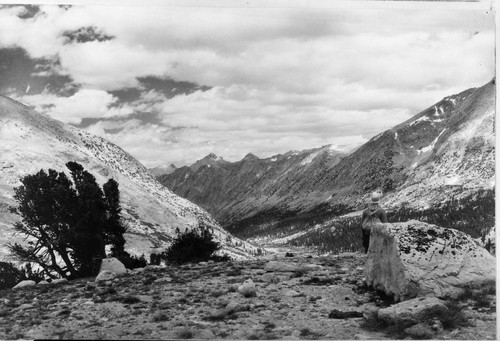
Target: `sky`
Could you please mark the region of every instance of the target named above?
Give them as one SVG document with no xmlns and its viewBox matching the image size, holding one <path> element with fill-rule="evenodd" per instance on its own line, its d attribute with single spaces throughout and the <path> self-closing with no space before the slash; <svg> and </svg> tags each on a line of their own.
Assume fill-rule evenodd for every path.
<svg viewBox="0 0 500 341">
<path fill-rule="evenodd" d="M 149 168 L 173 163 L 177 166 L 189 165 L 212 152 L 234 163 L 250 152 L 263 158 L 293 150 L 303 150 L 331 144 L 343 151 L 358 146 L 377 134 L 410 118 L 447 96 L 488 83 L 495 75 L 495 44 L 494 11 L 482 8 L 385 7 L 369 5 L 352 7 L 212 7 L 142 6 L 128 5 L 31 5 L 0 6 L 0 93 L 18 100 L 54 118 L 101 136 L 121 147 Z"/>
</svg>

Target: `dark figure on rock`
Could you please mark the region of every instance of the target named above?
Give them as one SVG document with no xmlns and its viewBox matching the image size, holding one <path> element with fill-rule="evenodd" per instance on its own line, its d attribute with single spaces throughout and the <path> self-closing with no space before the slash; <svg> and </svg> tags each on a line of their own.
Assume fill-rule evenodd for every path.
<svg viewBox="0 0 500 341">
<path fill-rule="evenodd" d="M 370 194 L 370 200 L 368 203 L 368 207 L 363 211 L 362 216 L 361 233 L 362 231 L 362 242 L 366 254 L 369 248 L 370 236 L 371 230 L 374 225 L 388 222 L 386 213 L 384 209 L 380 206 L 380 200 L 383 194 L 381 190 L 377 190 Z"/>
</svg>

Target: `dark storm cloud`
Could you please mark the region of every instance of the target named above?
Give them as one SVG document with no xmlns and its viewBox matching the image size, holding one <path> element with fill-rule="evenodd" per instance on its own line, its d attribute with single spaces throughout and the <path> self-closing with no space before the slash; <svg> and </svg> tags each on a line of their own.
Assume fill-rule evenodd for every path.
<svg viewBox="0 0 500 341">
<path fill-rule="evenodd" d="M 163 125 L 162 121 L 160 118 L 158 113 L 150 112 L 144 112 L 142 113 L 134 113 L 125 117 L 113 117 L 104 119 L 101 117 L 87 118 L 83 118 L 80 123 L 81 124 L 74 125 L 79 128 L 86 128 L 99 122 L 125 122 L 131 120 L 138 120 L 144 124 L 152 124 Z"/>
<path fill-rule="evenodd" d="M 23 19 L 29 19 L 33 18 L 38 14 L 40 13 L 40 7 L 36 5 L 0 5 L 0 10 L 2 9 L 15 8 L 20 8 L 21 10 L 17 15 L 18 18 Z"/>
<path fill-rule="evenodd" d="M 127 88 L 123 89 L 110 91 L 107 92 L 109 93 L 115 97 L 117 97 L 120 103 L 131 102 L 138 101 L 136 100 L 140 99 L 142 93 L 140 89 L 136 88 Z"/>
<path fill-rule="evenodd" d="M 199 90 L 204 91 L 211 89 L 210 87 L 190 82 L 182 81 L 176 81 L 167 77 L 145 76 L 147 77 L 138 77 L 139 86 L 135 88 L 125 88 L 117 90 L 107 91 L 112 95 L 118 98 L 117 105 L 125 103 L 131 103 L 140 100 L 142 95 L 152 90 L 162 95 L 166 98 L 172 98 L 179 94 L 183 94 L 187 95 Z"/>
<path fill-rule="evenodd" d="M 196 84 L 191 82 L 181 81 L 176 81 L 172 79 L 168 78 L 163 78 L 151 76 L 146 77 L 139 77 L 138 79 L 140 83 L 144 87 L 146 91 L 154 90 L 163 94 L 167 98 L 172 98 L 180 94 L 190 94 L 194 92 L 199 90 L 204 91 L 211 89 L 211 87 Z"/>
<path fill-rule="evenodd" d="M 78 87 L 72 83 L 71 76 L 54 74 L 51 70 L 58 66 L 59 61 L 50 59 L 38 58 L 34 59 L 29 57 L 25 50 L 18 48 L 4 48 L 0 50 L 0 92 L 6 94 L 39 94 L 44 91 L 62 96 L 70 96 L 78 90 Z"/>
<path fill-rule="evenodd" d="M 67 31 L 62 34 L 65 39 L 65 44 L 74 43 L 83 43 L 95 41 L 100 41 L 98 42 L 106 41 L 114 39 L 114 37 L 105 33 L 95 26 L 91 26 L 87 27 L 82 27 L 76 30 L 71 31 Z"/>
<path fill-rule="evenodd" d="M 19 18 L 24 19 L 29 19 L 35 17 L 39 12 L 40 14 L 40 7 L 36 5 L 25 5 L 24 8 L 24 12 L 20 13 L 18 16 Z"/>
</svg>

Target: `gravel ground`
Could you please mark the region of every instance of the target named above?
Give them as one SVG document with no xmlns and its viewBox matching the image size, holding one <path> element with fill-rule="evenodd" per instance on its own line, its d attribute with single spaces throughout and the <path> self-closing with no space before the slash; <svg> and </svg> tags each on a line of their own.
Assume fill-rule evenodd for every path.
<svg viewBox="0 0 500 341">
<path fill-rule="evenodd" d="M 276 256 L 279 264 L 291 267 L 287 272 L 285 268 L 268 271 L 270 258 L 251 261 L 195 264 L 161 267 L 150 266 L 120 276 L 109 282 L 95 283 L 91 278 L 72 281 L 67 283 L 0 291 L 0 339 L 269 339 L 390 339 L 396 337 L 381 328 L 367 328 L 362 314 L 389 304 L 363 285 L 364 256 L 358 253 L 326 257 L 297 255 L 293 257 Z M 453 330 L 446 330 L 434 337 L 438 339 L 496 339 L 496 314 L 493 306 L 489 308 L 471 308 L 467 310 L 472 325 Z M 253 280 L 255 290 L 242 293 L 237 289 L 247 279 Z"/>
</svg>

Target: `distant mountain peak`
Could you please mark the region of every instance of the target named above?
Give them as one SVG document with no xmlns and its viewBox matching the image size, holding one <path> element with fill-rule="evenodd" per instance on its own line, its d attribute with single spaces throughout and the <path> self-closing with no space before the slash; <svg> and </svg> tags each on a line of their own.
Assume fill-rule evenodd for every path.
<svg viewBox="0 0 500 341">
<path fill-rule="evenodd" d="M 208 155 L 201 159 L 196 161 L 195 163 L 188 167 L 194 172 L 197 172 L 201 167 L 206 166 L 218 166 L 218 165 L 227 163 L 223 158 L 213 153 L 208 154 Z"/>
<path fill-rule="evenodd" d="M 218 161 L 222 160 L 222 157 L 217 156 L 215 153 L 211 153 L 208 155 L 203 159 L 215 160 L 213 161 Z"/>
<path fill-rule="evenodd" d="M 244 158 L 241 160 L 254 160 L 259 159 L 256 155 L 252 153 L 247 153 L 249 154 L 246 154 Z"/>
</svg>

